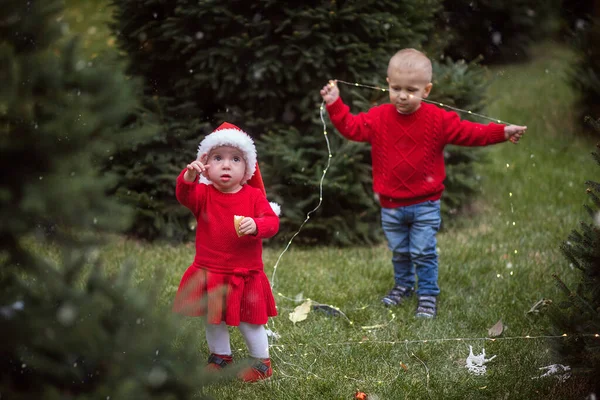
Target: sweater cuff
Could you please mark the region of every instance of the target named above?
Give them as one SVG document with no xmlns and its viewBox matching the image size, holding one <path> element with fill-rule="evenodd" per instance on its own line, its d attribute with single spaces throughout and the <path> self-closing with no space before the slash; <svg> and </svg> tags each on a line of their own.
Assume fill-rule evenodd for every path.
<svg viewBox="0 0 600 400">
<path fill-rule="evenodd" d="M 335 102 L 329 105 L 325 105 L 327 110 L 330 115 L 335 115 L 341 112 L 344 106 L 344 104 L 340 96 Z"/>
<path fill-rule="evenodd" d="M 488 125 L 490 128 L 490 134 L 489 132 L 490 138 L 490 142 L 493 143 L 499 143 L 503 142 L 507 140 L 504 132 L 505 126 L 504 124 L 499 124 L 491 123 Z"/>
<path fill-rule="evenodd" d="M 199 177 L 199 175 L 196 175 L 196 177 L 194 181 L 190 182 L 185 180 L 184 177 L 185 172 L 186 174 L 187 169 L 184 169 L 179 175 L 177 178 L 177 182 L 180 183 L 190 185 L 197 184 Z"/>
<path fill-rule="evenodd" d="M 257 232 L 255 236 L 260 239 L 267 239 L 273 237 L 277 233 L 278 229 L 278 225 L 275 227 L 267 222 L 264 218 L 254 218 L 255 222 L 257 226 Z"/>
</svg>

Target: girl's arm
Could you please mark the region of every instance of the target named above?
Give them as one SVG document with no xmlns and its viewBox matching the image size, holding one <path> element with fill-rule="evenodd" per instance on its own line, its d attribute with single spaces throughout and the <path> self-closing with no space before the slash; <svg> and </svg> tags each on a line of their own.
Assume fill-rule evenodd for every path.
<svg viewBox="0 0 600 400">
<path fill-rule="evenodd" d="M 177 178 L 176 183 L 176 197 L 179 202 L 186 207 L 191 210 L 194 215 L 197 216 L 198 212 L 201 195 L 201 192 L 205 185 L 198 184 L 198 176 L 192 181 L 188 181 L 184 179 L 184 174 L 189 170 L 184 169 Z"/>
<path fill-rule="evenodd" d="M 257 199 L 255 203 L 255 214 L 253 218 L 257 227 L 257 232 L 256 237 L 261 239 L 273 237 L 278 232 L 279 226 L 279 218 L 275 213 L 266 198 L 261 193 L 257 193 Z"/>
</svg>

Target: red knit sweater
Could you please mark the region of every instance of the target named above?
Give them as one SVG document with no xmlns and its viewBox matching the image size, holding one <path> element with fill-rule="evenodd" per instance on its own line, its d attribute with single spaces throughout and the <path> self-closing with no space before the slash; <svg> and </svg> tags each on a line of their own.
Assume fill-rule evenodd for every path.
<svg viewBox="0 0 600 400">
<path fill-rule="evenodd" d="M 212 185 L 200 184 L 196 181 L 188 182 L 183 179 L 184 171 L 177 177 L 176 196 L 180 203 L 191 210 L 197 220 L 196 237 L 196 255 L 193 263 L 184 274 L 175 300 L 174 311 L 189 315 L 208 315 L 209 323 L 219 323 L 223 320 L 229 325 L 239 325 L 240 321 L 257 324 L 267 323 L 267 317 L 276 315 L 274 300 L 263 268 L 262 253 L 262 239 L 274 236 L 279 229 L 279 219 L 272 209 L 261 190 L 245 185 L 236 193 L 222 193 Z M 234 215 L 252 217 L 257 225 L 257 234 L 238 237 L 234 224 Z M 210 295 L 211 289 L 218 289 L 221 285 L 227 289 L 224 297 Z M 204 305 L 208 293 L 208 306 Z"/>
<path fill-rule="evenodd" d="M 331 120 L 339 132 L 349 140 L 371 143 L 373 186 L 374 192 L 378 194 L 382 207 L 389 208 L 409 205 L 440 198 L 444 189 L 443 182 L 445 178 L 444 147 L 448 144 L 468 146 L 484 146 L 505 141 L 504 125 L 492 123 L 485 125 L 459 119 L 457 113 L 447 111 L 428 103 L 422 103 L 418 110 L 410 114 L 400 114 L 391 103 L 371 108 L 368 112 L 352 115 L 340 98 L 327 107 Z"/>
</svg>

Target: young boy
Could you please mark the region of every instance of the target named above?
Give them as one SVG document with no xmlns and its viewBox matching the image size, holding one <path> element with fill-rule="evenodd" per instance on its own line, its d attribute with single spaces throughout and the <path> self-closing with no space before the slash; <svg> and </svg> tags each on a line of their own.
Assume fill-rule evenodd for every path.
<svg viewBox="0 0 600 400">
<path fill-rule="evenodd" d="M 342 135 L 351 140 L 371 143 L 373 188 L 381 206 L 382 226 L 391 251 L 394 271 L 395 285 L 381 301 L 387 306 L 395 306 L 414 293 L 416 284 L 415 273 L 418 279 L 418 306 L 416 312 L 416 317 L 433 318 L 437 313 L 437 297 L 440 292 L 438 285 L 438 257 L 436 251 L 436 235 L 441 224 L 440 201 L 444 188 L 443 182 L 445 178 L 444 145 L 451 144 L 469 146 L 485 146 L 510 140 L 515 144 L 526 131 L 526 126 L 491 124 L 486 125 L 460 120 L 458 115 L 421 101 L 427 98 L 432 88 L 432 66 L 430 60 L 422 53 L 414 49 L 402 49 L 389 60 L 387 75 L 391 103 L 371 108 L 368 112 L 353 115 L 342 101 L 336 83 L 331 81 L 320 92 L 332 122 Z"/>
<path fill-rule="evenodd" d="M 270 286 L 263 269 L 262 252 L 262 239 L 274 236 L 279 229 L 279 207 L 267 201 L 257 162 L 256 150 L 252 139 L 236 126 L 224 123 L 201 142 L 197 159 L 188 164 L 177 179 L 176 190 L 177 199 L 192 212 L 197 221 L 195 258 L 182 277 L 173 308 L 175 312 L 191 316 L 202 316 L 206 318 L 206 339 L 211 353 L 208 360 L 208 369 L 219 370 L 233 361 L 228 326 L 238 326 L 246 342 L 250 354 L 255 360 L 253 366 L 240 372 L 240 379 L 250 382 L 266 379 L 272 375 L 267 336 L 264 325 L 269 317 L 278 315 Z"/>
</svg>

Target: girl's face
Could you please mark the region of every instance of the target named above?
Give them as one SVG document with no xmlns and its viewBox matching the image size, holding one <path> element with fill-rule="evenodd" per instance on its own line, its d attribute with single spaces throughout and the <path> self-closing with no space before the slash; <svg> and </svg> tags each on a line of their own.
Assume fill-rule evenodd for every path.
<svg viewBox="0 0 600 400">
<path fill-rule="evenodd" d="M 246 170 L 246 163 L 242 151 L 235 147 L 227 146 L 221 146 L 212 149 L 208 154 L 204 163 L 207 167 L 206 176 L 219 191 L 226 193 L 234 193 L 238 191 L 242 188 L 242 183 Z"/>
</svg>

